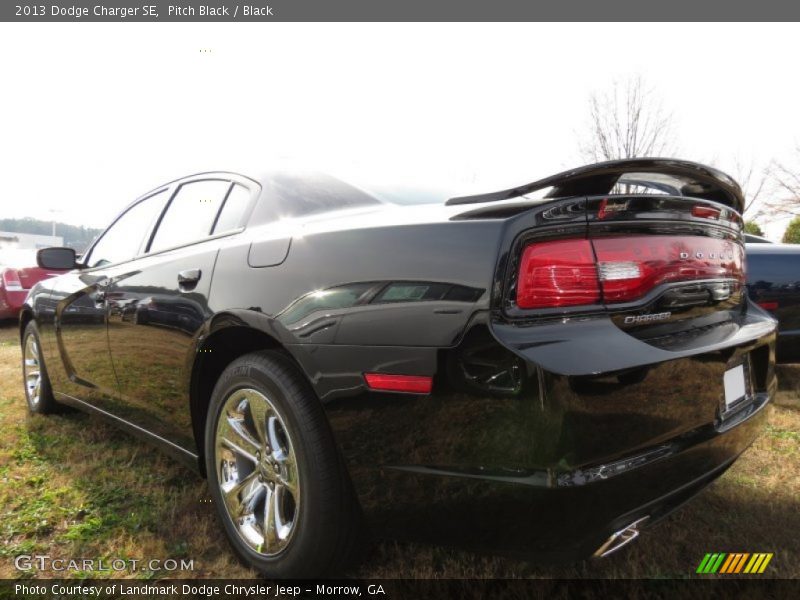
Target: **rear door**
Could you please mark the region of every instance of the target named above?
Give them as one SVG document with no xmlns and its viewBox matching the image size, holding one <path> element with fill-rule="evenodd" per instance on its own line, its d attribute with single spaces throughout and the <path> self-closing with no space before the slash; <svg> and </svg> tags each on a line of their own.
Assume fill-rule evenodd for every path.
<svg viewBox="0 0 800 600">
<path fill-rule="evenodd" d="M 208 297 L 220 237 L 238 233 L 251 191 L 227 177 L 206 177 L 176 183 L 172 197 L 148 243 L 147 252 L 127 269 L 115 273 L 108 291 L 108 341 L 120 389 L 119 401 L 115 412 L 127 421 L 169 440 L 190 451 L 195 450 L 190 417 L 188 384 L 196 337 L 202 325 L 210 316 Z"/>
</svg>

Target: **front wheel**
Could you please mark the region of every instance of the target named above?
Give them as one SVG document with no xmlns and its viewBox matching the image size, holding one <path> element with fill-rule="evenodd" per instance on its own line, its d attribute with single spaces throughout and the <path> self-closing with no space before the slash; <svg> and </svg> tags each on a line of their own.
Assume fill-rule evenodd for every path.
<svg viewBox="0 0 800 600">
<path fill-rule="evenodd" d="M 37 327 L 33 320 L 27 324 L 22 337 L 22 365 L 24 389 L 28 407 L 30 413 L 39 414 L 46 414 L 58 411 L 58 406 L 53 396 L 41 350 L 41 344 Z"/>
<path fill-rule="evenodd" d="M 306 381 L 287 357 L 273 352 L 259 352 L 239 358 L 224 371 L 213 391 L 205 435 L 205 456 L 210 489 L 228 539 L 235 552 L 247 564 L 272 578 L 315 577 L 337 573 L 353 557 L 360 528 L 357 505 L 321 405 Z"/>
</svg>

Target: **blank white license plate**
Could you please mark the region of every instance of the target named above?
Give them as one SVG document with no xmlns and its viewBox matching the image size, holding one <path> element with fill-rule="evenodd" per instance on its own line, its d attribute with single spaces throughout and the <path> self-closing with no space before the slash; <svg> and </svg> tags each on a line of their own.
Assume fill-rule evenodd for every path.
<svg viewBox="0 0 800 600">
<path fill-rule="evenodd" d="M 728 409 L 733 405 L 739 402 L 745 398 L 746 394 L 745 364 L 741 364 L 725 371 L 724 376 L 725 408 Z"/>
</svg>

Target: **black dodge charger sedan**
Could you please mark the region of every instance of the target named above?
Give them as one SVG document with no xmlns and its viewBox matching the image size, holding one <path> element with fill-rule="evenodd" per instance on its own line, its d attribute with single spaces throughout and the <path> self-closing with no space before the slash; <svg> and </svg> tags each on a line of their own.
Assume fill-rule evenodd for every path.
<svg viewBox="0 0 800 600">
<path fill-rule="evenodd" d="M 31 412 L 48 413 L 64 403 L 99 415 L 182 458 L 207 477 L 223 529 L 238 557 L 270 577 L 298 577 L 340 572 L 357 551 L 365 532 L 563 561 L 605 555 L 626 544 L 723 473 L 751 443 L 765 420 L 765 407 L 774 389 L 775 321 L 745 295 L 740 188 L 729 176 L 700 164 L 668 159 L 632 159 L 582 167 L 516 188 L 458 198 L 409 188 L 360 188 L 321 173 L 273 172 L 256 179 L 224 171 L 194 175 L 157 187 L 127 207 L 80 259 L 64 247 L 40 250 L 39 261 L 44 268 L 70 268 L 67 274 L 41 282 L 31 291 L 20 320 L 25 390 Z"/>
</svg>

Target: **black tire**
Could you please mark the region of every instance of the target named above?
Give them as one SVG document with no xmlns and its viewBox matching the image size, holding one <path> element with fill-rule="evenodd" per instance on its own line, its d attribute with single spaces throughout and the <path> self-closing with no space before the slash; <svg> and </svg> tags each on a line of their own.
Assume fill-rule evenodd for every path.
<svg viewBox="0 0 800 600">
<path fill-rule="evenodd" d="M 30 321 L 25 328 L 22 338 L 22 358 L 23 386 L 29 412 L 33 414 L 48 414 L 60 411 L 60 406 L 53 397 L 52 390 L 41 350 L 41 344 L 38 329 L 34 321 Z M 39 379 L 38 388 L 29 384 L 29 376 L 34 373 L 38 367 Z M 37 365 L 31 364 L 32 356 L 32 350 L 36 355 Z"/>
<path fill-rule="evenodd" d="M 303 376 L 288 358 L 277 352 L 264 351 L 240 357 L 227 367 L 216 384 L 211 398 L 205 434 L 205 461 L 210 490 L 227 538 L 237 557 L 269 578 L 309 578 L 340 574 L 357 555 L 362 537 L 360 511 L 320 402 Z M 266 421 L 272 427 L 272 414 L 278 414 L 283 443 L 273 445 L 270 440 L 262 443 L 261 452 L 246 459 L 217 442 L 227 437 L 236 438 L 237 428 L 247 425 L 248 431 L 256 432 L 252 406 L 263 401 L 258 394 L 267 399 L 269 404 Z M 265 508 L 269 498 L 277 499 L 284 498 L 282 513 L 286 508 L 286 498 L 290 498 L 291 528 L 287 539 L 267 538 Z M 289 464 L 296 465 L 292 479 L 299 483 L 294 493 L 287 482 L 279 496 L 280 479 L 270 480 L 272 469 L 264 464 L 275 455 L 270 448 L 286 446 L 285 456 L 293 456 Z M 261 492 L 263 500 L 252 501 L 248 517 L 240 517 L 236 524 L 224 501 L 220 481 L 233 488 L 249 477 L 247 487 L 227 498 L 236 505 L 247 491 L 252 498 Z M 265 538 L 261 546 L 251 540 L 260 534 Z M 266 427 L 261 438 L 268 438 L 273 430 Z M 252 435 L 239 441 L 259 441 Z M 282 472 L 276 463 L 270 463 L 277 473 Z M 225 421 L 220 423 L 224 408 Z M 227 423 L 241 424 L 234 428 Z M 287 544 L 276 551 L 279 544 Z"/>
</svg>

